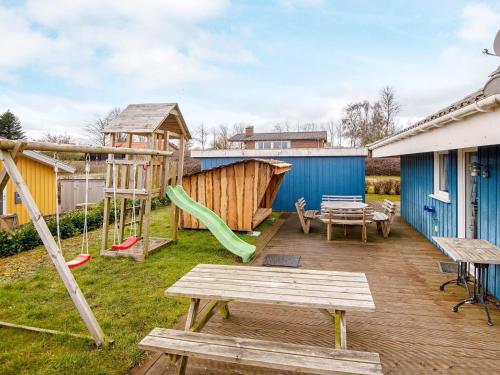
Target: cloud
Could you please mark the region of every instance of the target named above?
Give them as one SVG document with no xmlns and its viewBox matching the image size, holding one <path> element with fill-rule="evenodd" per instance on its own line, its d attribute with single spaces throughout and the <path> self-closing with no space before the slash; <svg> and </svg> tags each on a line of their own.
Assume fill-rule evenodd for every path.
<svg viewBox="0 0 500 375">
<path fill-rule="evenodd" d="M 95 117 L 106 113 L 113 108 L 113 105 L 108 105 L 104 103 L 89 102 L 73 100 L 58 96 L 50 96 L 26 94 L 18 94 L 10 92 L 4 92 L 0 94 L 0 108 L 10 109 L 15 114 L 19 117 L 23 128 L 29 138 L 36 139 L 48 132 L 56 134 L 67 134 L 75 138 L 81 139 L 85 137 L 83 129 L 86 123 Z"/>
<path fill-rule="evenodd" d="M 0 79 L 13 79 L 25 68 L 35 66 L 41 73 L 62 78 L 66 82 L 84 86 L 97 86 L 105 80 L 114 79 L 129 82 L 136 87 L 151 89 L 163 89 L 182 84 L 219 78 L 225 74 L 216 64 L 257 64 L 257 58 L 231 35 L 213 33 L 201 26 L 202 21 L 223 15 L 228 4 L 227 0 L 153 0 L 146 3 L 133 0 L 76 0 L 71 2 L 60 0 L 32 0 L 22 5 L 9 7 L 0 5 L 0 19 L 7 21 L 0 24 Z"/>
<path fill-rule="evenodd" d="M 467 41 L 475 42 L 492 43 L 496 32 L 500 27 L 500 14 L 495 12 L 488 5 L 480 3 L 464 6 L 462 17 L 463 22 L 458 33 L 460 37 Z"/>
</svg>

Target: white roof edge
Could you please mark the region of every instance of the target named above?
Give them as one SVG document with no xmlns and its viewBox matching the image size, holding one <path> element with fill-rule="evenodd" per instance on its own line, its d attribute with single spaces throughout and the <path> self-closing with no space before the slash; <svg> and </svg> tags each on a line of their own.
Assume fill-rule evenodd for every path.
<svg viewBox="0 0 500 375">
<path fill-rule="evenodd" d="M 491 111 L 493 107 L 500 105 L 500 94 L 495 94 L 485 98 L 449 113 L 434 119 L 432 119 L 416 127 L 411 127 L 406 130 L 394 135 L 394 136 L 379 140 L 367 145 L 368 149 L 371 151 L 416 135 L 433 129 L 439 127 L 453 123 L 462 119 L 465 117 L 487 112 Z"/>
<path fill-rule="evenodd" d="M 70 165 L 45 155 L 35 151 L 27 150 L 23 151 L 23 155 L 29 158 L 37 161 L 43 164 L 54 167 L 57 163 L 58 168 L 63 171 L 69 173 L 75 173 L 76 168 Z"/>
<path fill-rule="evenodd" d="M 318 157 L 341 156 L 368 156 L 368 148 L 361 147 L 363 148 L 323 148 L 319 149 L 315 148 L 303 148 L 281 149 L 270 149 L 266 150 L 260 149 L 238 149 L 216 150 L 191 150 L 191 157 L 196 158 L 236 157 L 288 157 Z"/>
</svg>

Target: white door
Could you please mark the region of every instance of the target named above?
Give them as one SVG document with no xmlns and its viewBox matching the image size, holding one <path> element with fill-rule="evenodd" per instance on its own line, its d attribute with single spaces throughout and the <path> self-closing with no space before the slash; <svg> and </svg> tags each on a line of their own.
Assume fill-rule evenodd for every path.
<svg viewBox="0 0 500 375">
<path fill-rule="evenodd" d="M 472 176 L 472 167 L 473 163 L 478 163 L 478 155 L 477 151 L 464 151 L 465 173 L 465 192 L 464 190 L 465 196 L 465 238 L 469 238 L 471 239 L 478 238 L 477 227 L 478 195 L 478 182 L 479 176 Z"/>
</svg>

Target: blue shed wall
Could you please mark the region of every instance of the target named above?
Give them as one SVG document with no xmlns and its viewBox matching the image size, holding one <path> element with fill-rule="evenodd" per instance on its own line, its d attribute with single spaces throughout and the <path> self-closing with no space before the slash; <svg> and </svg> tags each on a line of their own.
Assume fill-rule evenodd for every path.
<svg viewBox="0 0 500 375">
<path fill-rule="evenodd" d="M 449 184 L 450 192 L 450 204 L 428 197 L 434 192 L 433 173 L 434 166 L 433 153 L 425 153 L 401 156 L 401 215 L 407 222 L 432 241 L 432 236 L 457 237 L 458 229 L 457 150 L 450 150 Z M 478 198 L 479 204 L 478 222 L 479 232 L 478 236 L 500 246 L 500 146 L 479 147 L 479 162 L 488 168 L 490 174 L 489 178 L 479 178 Z M 489 292 L 500 299 L 500 266 L 492 266 L 490 270 Z M 423 210 L 424 205 L 434 206 L 437 210 L 434 215 Z M 434 230 L 437 225 L 437 232 Z"/>
<path fill-rule="evenodd" d="M 273 210 L 284 211 L 295 211 L 294 203 L 302 196 L 306 199 L 308 209 L 320 209 L 321 195 L 325 194 L 346 195 L 360 195 L 364 197 L 365 187 L 365 157 L 359 156 L 343 156 L 341 157 L 279 157 L 279 160 L 292 164 L 292 168 L 284 177 L 273 206 Z M 219 158 L 200 158 L 202 171 L 208 169 L 238 161 L 245 158 L 225 157 Z"/>
</svg>

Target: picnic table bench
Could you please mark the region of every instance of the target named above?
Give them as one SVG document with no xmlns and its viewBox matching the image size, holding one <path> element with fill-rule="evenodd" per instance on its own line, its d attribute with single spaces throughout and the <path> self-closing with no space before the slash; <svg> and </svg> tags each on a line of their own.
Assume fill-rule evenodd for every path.
<svg viewBox="0 0 500 375">
<path fill-rule="evenodd" d="M 236 301 L 241 302 L 287 306 L 317 309 L 333 323 L 335 334 L 333 342 L 336 349 L 347 350 L 346 323 L 346 311 L 374 311 L 375 307 L 366 277 L 363 273 L 262 267 L 234 266 L 202 264 L 194 268 L 165 291 L 167 296 L 186 297 L 192 299 L 185 325 L 185 332 L 199 332 L 218 310 L 225 320 L 230 316 L 228 304 Z M 183 355 L 179 367 L 179 373 L 183 373 L 188 356 L 199 356 L 205 358 L 202 349 L 195 345 L 194 349 L 187 348 L 181 353 L 173 352 L 173 339 L 179 347 L 183 345 L 180 338 L 172 339 L 168 331 L 165 340 L 156 339 L 157 345 L 148 347 L 152 350 L 161 351 L 175 355 L 179 354 Z M 316 372 L 325 374 L 336 373 L 349 373 L 340 363 L 333 356 L 326 360 L 323 370 Z M 263 359 L 267 356 L 276 359 L 277 355 L 265 350 L 260 349 L 263 357 L 256 361 L 254 366 L 263 361 L 267 367 L 274 368 Z M 368 371 L 361 364 L 359 369 L 351 373 L 379 373 L 380 368 L 376 366 Z M 218 357 L 221 361 L 231 362 L 236 360 L 231 354 Z M 234 341 L 228 348 L 234 347 L 242 339 L 221 337 L 221 339 Z M 198 314 L 201 299 L 209 300 L 202 312 Z M 198 334 L 190 337 L 195 340 L 206 340 L 205 336 Z M 270 343 L 257 341 L 253 344 L 269 348 Z M 292 348 L 307 354 L 311 347 Z M 303 372 L 316 373 L 312 369 L 305 365 Z M 288 350 L 282 346 L 276 345 L 277 350 Z M 290 364 L 287 369 L 295 370 L 294 364 Z M 357 357 L 352 352 L 345 355 Z M 142 344 L 146 348 L 146 341 Z M 376 357 L 371 356 L 371 361 Z M 273 361 L 279 366 L 279 362 Z M 154 330 L 148 337 L 153 335 Z"/>
</svg>

